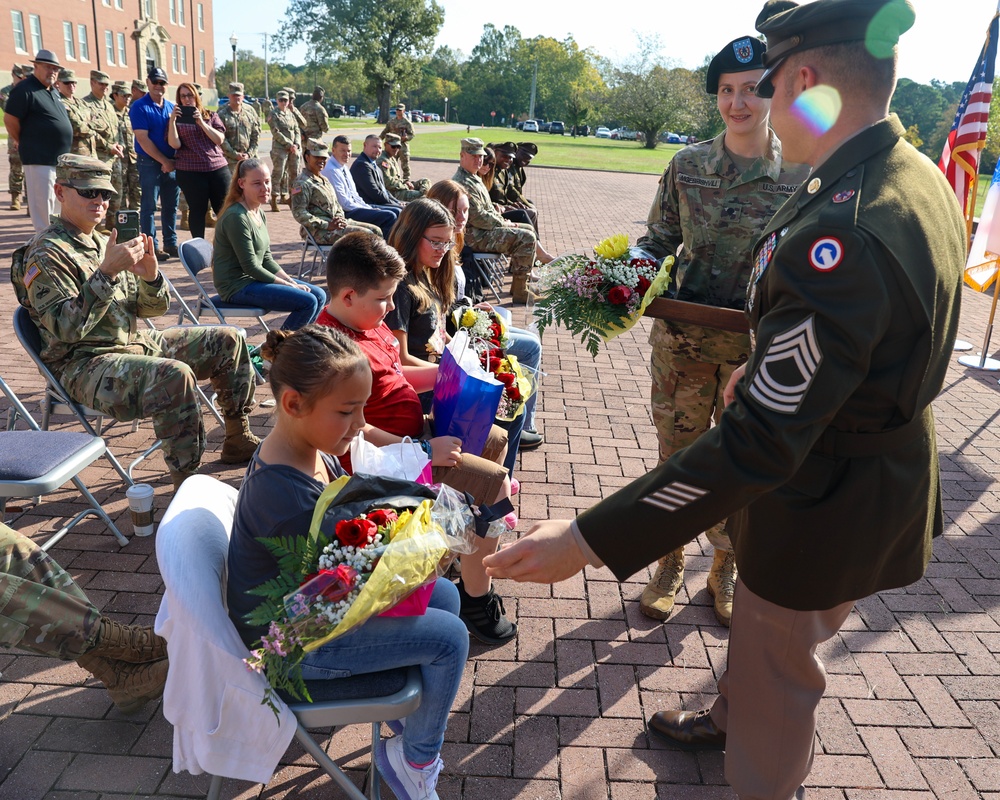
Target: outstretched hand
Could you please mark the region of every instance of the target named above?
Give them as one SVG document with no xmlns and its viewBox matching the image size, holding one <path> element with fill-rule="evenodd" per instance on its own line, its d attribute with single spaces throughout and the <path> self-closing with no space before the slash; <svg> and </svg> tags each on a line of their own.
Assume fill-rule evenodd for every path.
<svg viewBox="0 0 1000 800">
<path fill-rule="evenodd" d="M 568 579 L 582 570 L 589 563 L 576 542 L 571 530 L 571 520 L 550 520 L 537 523 L 519 540 L 484 558 L 483 564 L 489 576 L 495 578 L 509 578 L 520 582 L 553 583 Z"/>
</svg>

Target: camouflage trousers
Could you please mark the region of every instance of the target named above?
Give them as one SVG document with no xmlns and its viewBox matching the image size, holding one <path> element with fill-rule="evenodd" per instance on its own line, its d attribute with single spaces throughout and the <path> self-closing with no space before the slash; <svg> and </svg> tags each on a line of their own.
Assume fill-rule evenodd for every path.
<svg viewBox="0 0 1000 800">
<path fill-rule="evenodd" d="M 720 418 L 724 408 L 723 392 L 733 372 L 748 360 L 750 346 L 749 335 L 692 325 L 680 325 L 657 319 L 653 324 L 649 339 L 651 346 L 651 406 L 653 421 L 657 431 L 660 462 L 665 461 L 675 452 L 692 444 Z M 732 544 L 726 530 L 726 523 L 721 523 L 706 531 L 707 540 L 718 550 L 732 551 Z"/>
<path fill-rule="evenodd" d="M 62 567 L 29 539 L 0 523 L 0 644 L 66 660 L 73 660 L 92 649 L 100 629 L 101 613 Z"/>
<path fill-rule="evenodd" d="M 489 230 L 467 227 L 465 234 L 465 242 L 477 252 L 501 253 L 510 257 L 512 274 L 529 273 L 535 261 L 537 239 L 533 229 L 529 224 L 515 223 L 509 227 L 500 227 Z"/>
<path fill-rule="evenodd" d="M 380 238 L 384 238 L 381 229 L 375 225 L 356 220 L 348 220 L 346 227 L 336 230 L 319 229 L 310 231 L 317 244 L 325 246 L 331 245 L 344 235 L 355 232 L 362 232 L 369 233 Z M 304 239 L 304 234 L 300 226 L 300 234 Z"/>
<path fill-rule="evenodd" d="M 237 419 L 249 413 L 254 398 L 254 380 L 245 339 L 238 329 L 227 326 L 193 326 L 146 332 L 159 350 L 150 354 L 112 353 L 74 359 L 63 369 L 61 379 L 66 390 L 73 399 L 120 421 L 150 417 L 157 437 L 162 440 L 164 459 L 169 469 L 179 472 L 195 472 L 206 447 L 206 434 L 196 386 L 199 380 L 210 380 L 225 418 Z"/>
<path fill-rule="evenodd" d="M 297 153 L 293 153 L 287 150 L 272 148 L 270 155 L 273 167 L 272 174 L 272 193 L 277 196 L 289 195 L 291 186 L 299 174 L 299 158 Z"/>
<path fill-rule="evenodd" d="M 399 153 L 398 158 L 404 181 L 409 181 L 411 173 L 410 173 L 409 150 L 408 142 L 403 141 Z"/>
<path fill-rule="evenodd" d="M 141 186 L 137 164 L 122 162 L 122 192 L 121 196 L 120 207 L 129 210 L 140 210 L 141 202 Z"/>
<path fill-rule="evenodd" d="M 24 193 L 24 174 L 22 162 L 18 152 L 9 152 L 8 157 L 10 167 L 9 180 L 9 190 L 12 195 L 20 195 Z"/>
<path fill-rule="evenodd" d="M 421 189 L 401 189 L 392 192 L 392 195 L 398 200 L 402 202 L 407 202 L 418 199 L 426 195 L 427 189 Z M 421 182 L 427 180 L 421 178 Z"/>
</svg>

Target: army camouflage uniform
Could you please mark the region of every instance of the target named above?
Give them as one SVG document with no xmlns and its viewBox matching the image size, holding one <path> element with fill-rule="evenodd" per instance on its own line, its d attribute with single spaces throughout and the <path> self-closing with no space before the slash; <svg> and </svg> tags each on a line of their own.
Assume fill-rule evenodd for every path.
<svg viewBox="0 0 1000 800">
<path fill-rule="evenodd" d="M 268 119 L 268 123 L 272 136 L 272 144 L 270 155 L 273 167 L 272 185 L 275 201 L 279 195 L 287 195 L 289 186 L 293 183 L 299 171 L 299 154 L 290 150 L 292 146 L 300 146 L 299 128 L 295 116 L 289 108 L 284 111 L 274 110 Z"/>
<path fill-rule="evenodd" d="M 398 158 L 404 180 L 410 180 L 409 149 L 408 143 L 415 135 L 412 124 L 404 117 L 391 116 L 379 136 L 383 138 L 390 133 L 396 134 L 401 139 L 401 147 Z"/>
<path fill-rule="evenodd" d="M 320 102 L 310 99 L 298 109 L 305 122 L 301 131 L 303 139 L 320 139 L 329 129 L 329 115 Z"/>
<path fill-rule="evenodd" d="M 504 253 L 510 257 L 512 273 L 516 276 L 528 274 L 533 266 L 536 252 L 536 237 L 532 226 L 522 223 L 512 223 L 504 219 L 496 210 L 480 177 L 459 166 L 452 179 L 466 188 L 470 201 L 469 218 L 465 232 L 466 243 L 478 252 Z"/>
<path fill-rule="evenodd" d="M 399 160 L 384 150 L 376 162 L 383 171 L 383 176 L 386 187 L 395 198 L 403 202 L 407 202 L 425 196 L 430 187 L 431 183 L 429 179 L 423 178 L 412 181 L 415 188 L 411 189 L 407 187 Z"/>
<path fill-rule="evenodd" d="M 291 208 L 293 216 L 303 229 L 308 230 L 318 244 L 328 246 L 347 233 L 364 231 L 383 239 L 381 230 L 378 226 L 354 220 L 347 220 L 342 208 L 338 202 L 334 188 L 327 178 L 322 175 L 316 176 L 307 170 L 303 170 L 293 184 L 291 192 Z M 329 223 L 336 219 L 346 220 L 346 226 L 336 230 L 328 230 Z M 300 234 L 304 239 L 304 232 L 300 229 Z"/>
<path fill-rule="evenodd" d="M 230 104 L 222 106 L 218 112 L 219 117 L 225 127 L 225 137 L 221 147 L 225 155 L 231 171 L 234 172 L 240 160 L 240 153 L 244 153 L 250 158 L 256 158 L 261 127 L 260 116 L 251 104 L 244 102 L 237 113 Z"/>
<path fill-rule="evenodd" d="M 119 128 L 119 143 L 123 146 L 124 154 L 121 167 L 122 175 L 122 192 L 120 202 L 120 208 L 132 210 L 139 210 L 141 205 L 141 184 L 139 178 L 135 145 L 135 138 L 127 106 L 117 113 L 120 121 Z"/>
<path fill-rule="evenodd" d="M 677 299 L 717 307 L 739 309 L 744 307 L 751 268 L 750 249 L 776 211 L 795 190 L 808 171 L 804 166 L 782 164 L 780 142 L 771 132 L 769 154 L 750 163 L 742 173 L 724 148 L 724 133 L 712 140 L 693 145 L 678 152 L 664 173 L 647 221 L 647 233 L 637 244 L 657 258 L 675 254 L 681 245 L 672 281 Z M 656 319 L 650 332 L 652 385 L 651 396 L 652 417 L 657 430 L 660 462 L 666 461 L 673 453 L 690 445 L 720 417 L 724 408 L 723 392 L 733 372 L 748 360 L 751 346 L 750 335 Z M 715 550 L 732 554 L 733 547 L 723 521 L 705 532 Z"/>
<path fill-rule="evenodd" d="M 172 473 L 189 474 L 196 471 L 207 443 L 195 381 L 209 378 L 227 421 L 245 418 L 253 403 L 254 385 L 245 338 L 237 329 L 226 326 L 172 328 L 162 332 L 139 327 L 138 320 L 163 315 L 170 303 L 169 289 L 161 274 L 152 284 L 125 270 L 112 280 L 98 270 L 104 256 L 108 237 L 96 232 L 88 236 L 60 218 L 15 255 L 11 276 L 19 302 L 27 307 L 42 336 L 42 357 L 74 400 L 121 421 L 150 417 L 157 436 L 163 441 L 163 456 Z"/>
<path fill-rule="evenodd" d="M 111 199 L 104 226 L 110 230 L 115 214 L 120 206 L 123 193 L 123 176 L 122 172 L 123 160 L 112 151 L 113 147 L 119 143 L 119 117 L 113 101 L 107 96 L 98 99 L 92 92 L 83 98 L 83 102 L 91 107 L 91 127 L 94 137 L 95 156 L 102 162 L 111 165 L 111 181 L 116 193 Z"/>
<path fill-rule="evenodd" d="M 0 645 L 19 648 L 65 660 L 74 660 L 93 649 L 98 637 L 102 615 L 64 569 L 30 540 L 0 523 Z"/>
<path fill-rule="evenodd" d="M 8 158 L 10 170 L 9 174 L 8 185 L 11 196 L 11 210 L 17 210 L 21 208 L 20 198 L 24 191 L 24 179 L 23 166 L 16 146 L 12 144 L 8 137 Z M 0 89 L 3 101 L 0 105 L 0 111 L 5 107 L 6 100 L 14 84 L 10 84 Z"/>
<path fill-rule="evenodd" d="M 75 97 L 67 97 L 60 94 L 60 99 L 66 108 L 73 130 L 73 137 L 70 149 L 71 153 L 79 155 L 94 156 L 94 133 L 91 125 L 92 109 L 79 98 Z"/>
</svg>

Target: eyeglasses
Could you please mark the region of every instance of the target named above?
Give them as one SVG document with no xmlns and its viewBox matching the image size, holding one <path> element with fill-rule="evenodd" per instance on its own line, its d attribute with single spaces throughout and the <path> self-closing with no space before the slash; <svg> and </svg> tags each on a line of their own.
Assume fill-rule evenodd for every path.
<svg viewBox="0 0 1000 800">
<path fill-rule="evenodd" d="M 80 197 L 89 200 L 97 199 L 98 197 L 105 202 L 109 202 L 114 193 L 112 190 L 100 189 L 81 189 L 77 188 L 76 191 Z"/>
<path fill-rule="evenodd" d="M 421 237 L 429 243 L 432 249 L 436 251 L 443 251 L 448 250 L 454 247 L 456 243 L 455 241 L 450 241 L 442 242 L 431 239 L 426 236 Z"/>
<path fill-rule="evenodd" d="M 183 100 L 186 99 L 194 99 L 195 95 L 190 93 L 184 93 L 179 95 L 179 99 Z"/>
</svg>

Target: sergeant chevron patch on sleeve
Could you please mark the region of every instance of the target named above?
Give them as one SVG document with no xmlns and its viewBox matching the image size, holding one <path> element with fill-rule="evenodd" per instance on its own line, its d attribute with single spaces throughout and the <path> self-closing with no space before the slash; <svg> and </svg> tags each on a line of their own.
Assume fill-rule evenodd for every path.
<svg viewBox="0 0 1000 800">
<path fill-rule="evenodd" d="M 680 482 L 674 481 L 642 498 L 641 501 L 661 509 L 672 512 L 684 507 L 708 494 L 708 490 Z"/>
<path fill-rule="evenodd" d="M 763 357 L 749 388 L 750 395 L 766 408 L 775 412 L 785 414 L 796 414 L 822 362 L 822 353 L 816 339 L 814 323 L 815 315 L 811 316 L 785 332 L 777 335 L 772 339 Z"/>
</svg>

